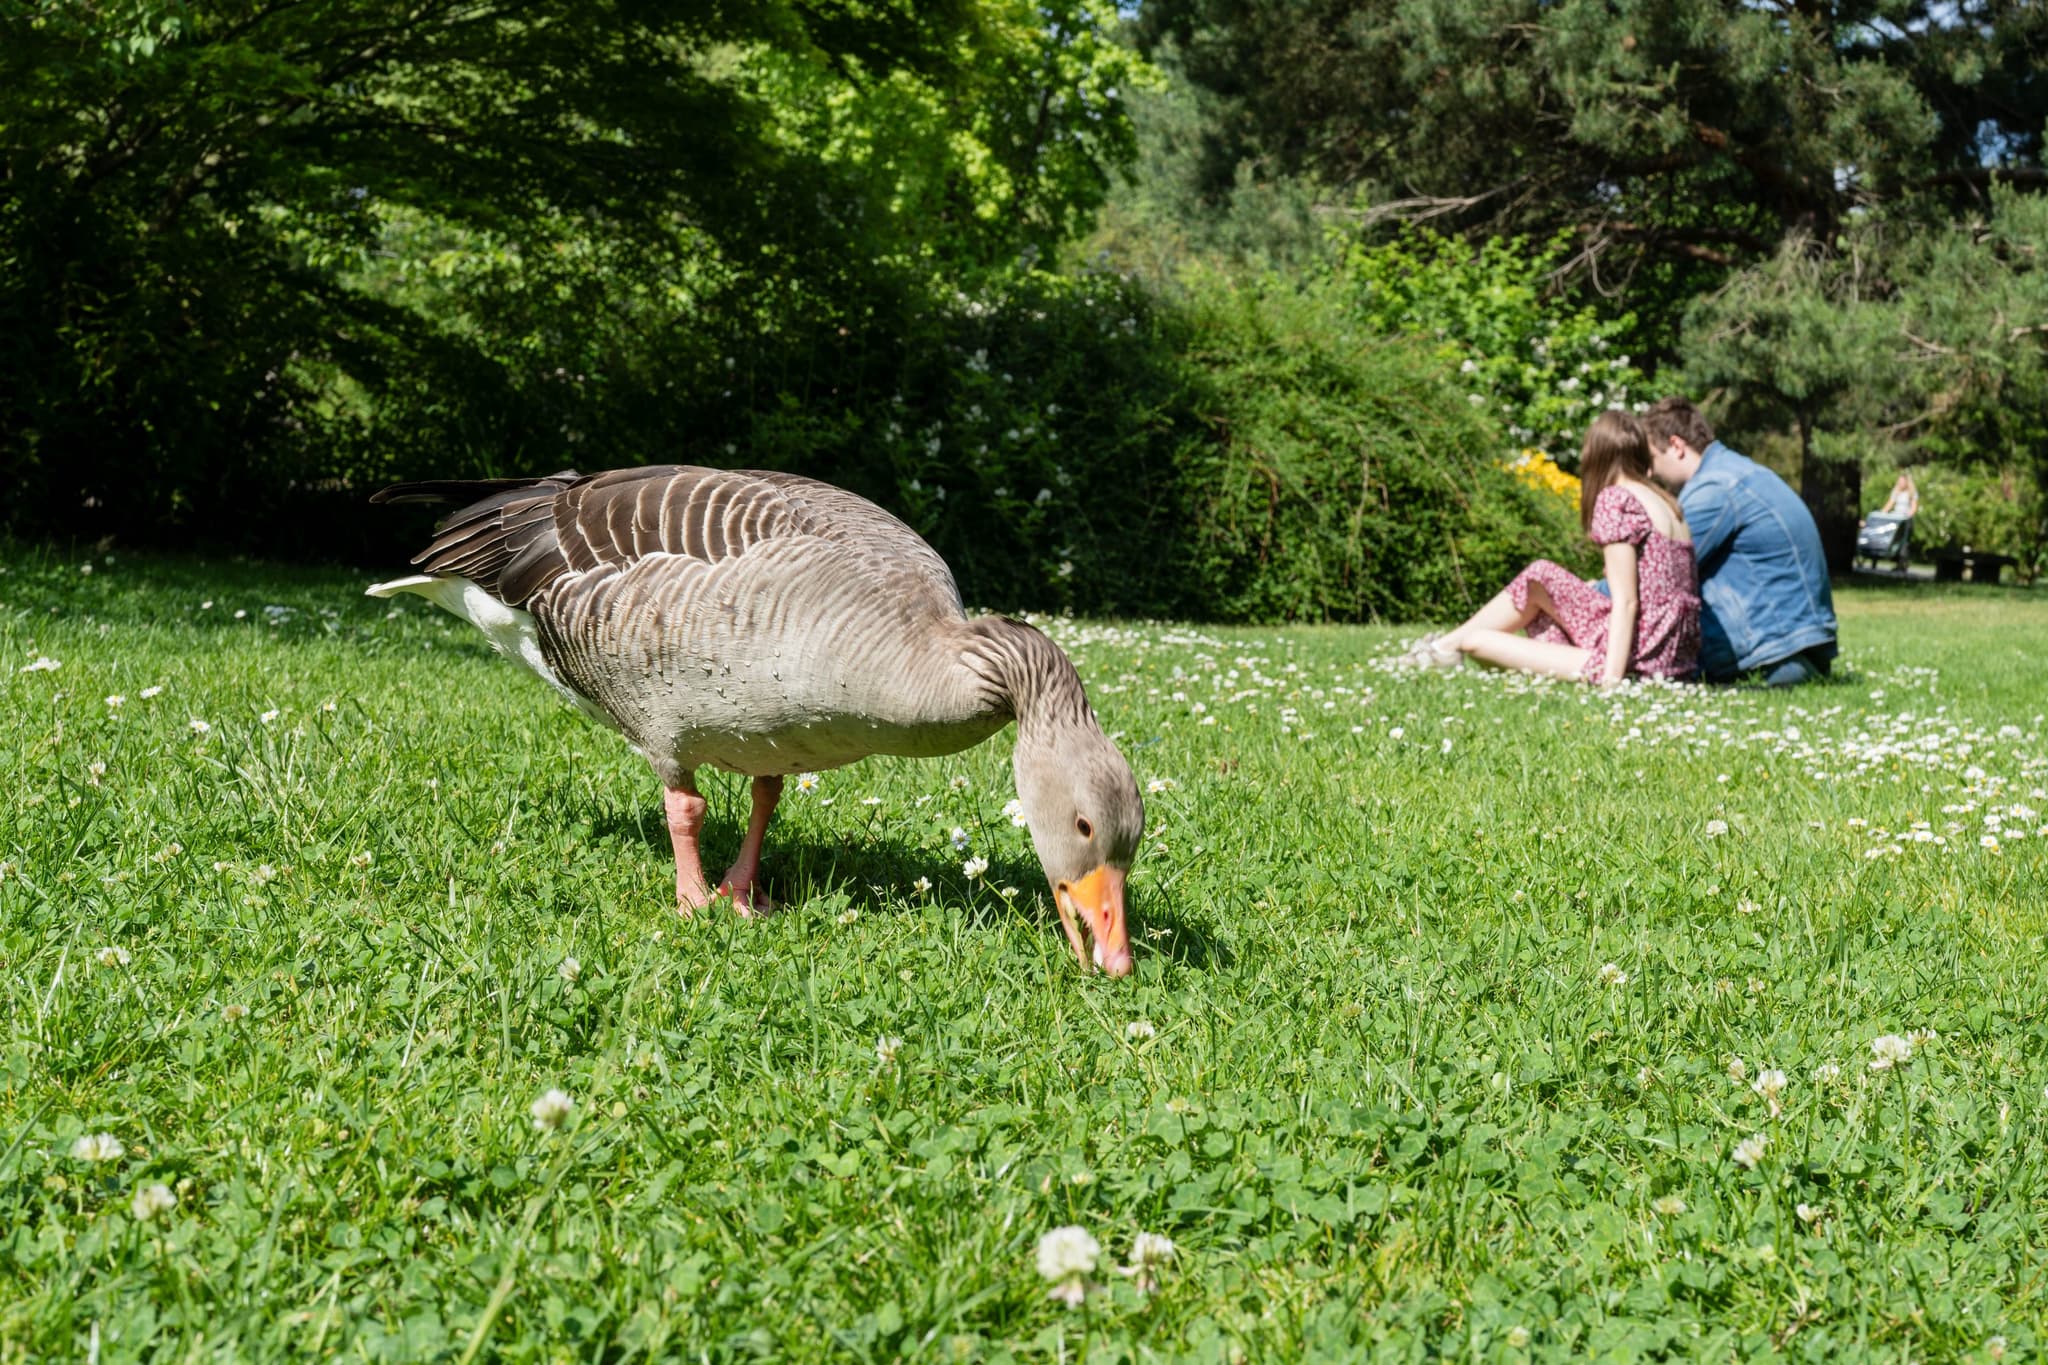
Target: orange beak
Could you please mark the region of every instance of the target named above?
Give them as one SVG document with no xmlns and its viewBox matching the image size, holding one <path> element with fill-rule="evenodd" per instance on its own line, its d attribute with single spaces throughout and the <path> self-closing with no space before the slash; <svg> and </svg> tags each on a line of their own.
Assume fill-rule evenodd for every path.
<svg viewBox="0 0 2048 1365">
<path fill-rule="evenodd" d="M 1093 943 L 1093 962 L 1112 978 L 1130 974 L 1133 964 L 1128 937 L 1125 908 L 1125 871 L 1103 864 L 1076 882 L 1058 882 L 1054 888 L 1056 904 L 1067 936 L 1083 969 L 1089 965 L 1090 955 L 1079 926 L 1084 925 Z"/>
</svg>

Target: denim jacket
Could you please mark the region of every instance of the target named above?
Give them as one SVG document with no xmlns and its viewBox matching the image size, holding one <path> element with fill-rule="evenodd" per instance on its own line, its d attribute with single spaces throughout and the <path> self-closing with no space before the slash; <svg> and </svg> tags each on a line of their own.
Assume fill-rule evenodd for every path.
<svg viewBox="0 0 2048 1365">
<path fill-rule="evenodd" d="M 1835 655 L 1837 630 L 1827 567 L 1817 527 L 1802 499 L 1777 475 L 1716 441 L 1705 448 L 1699 467 L 1680 491 L 1679 501 L 1693 537 L 1703 599 L 1701 667 L 1707 679 L 1719 681 L 1811 649 L 1827 659 Z"/>
</svg>

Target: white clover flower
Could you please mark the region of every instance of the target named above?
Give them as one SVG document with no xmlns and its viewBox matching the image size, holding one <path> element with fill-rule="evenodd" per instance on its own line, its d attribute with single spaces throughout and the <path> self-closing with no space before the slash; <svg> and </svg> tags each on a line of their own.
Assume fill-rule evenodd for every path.
<svg viewBox="0 0 2048 1365">
<path fill-rule="evenodd" d="M 125 705 L 126 699 L 124 695 L 118 694 L 110 694 L 105 699 L 105 705 L 111 709 L 117 709 Z"/>
<path fill-rule="evenodd" d="M 807 794 L 814 791 L 819 783 L 819 774 L 811 771 L 797 774 L 795 783 L 797 792 Z"/>
<path fill-rule="evenodd" d="M 1669 1194 L 1656 1199 L 1651 1206 L 1653 1211 L 1662 1216 L 1676 1216 L 1687 1211 L 1687 1205 L 1684 1199 L 1676 1194 Z"/>
<path fill-rule="evenodd" d="M 1146 790 L 1148 794 L 1160 794 L 1169 790 L 1177 785 L 1172 779 L 1162 778 L 1155 778 L 1148 781 Z"/>
<path fill-rule="evenodd" d="M 1043 1235 L 1037 1245 L 1036 1258 L 1038 1273 L 1053 1285 L 1047 1296 L 1077 1308 L 1084 1301 L 1088 1288 L 1086 1277 L 1095 1270 L 1101 1250 L 1099 1243 L 1080 1226 L 1064 1226 Z"/>
<path fill-rule="evenodd" d="M 1615 963 L 1610 961 L 1602 965 L 1597 974 L 1600 982 L 1611 987 L 1617 987 L 1625 984 L 1629 978 L 1628 973 Z"/>
<path fill-rule="evenodd" d="M 880 1035 L 877 1040 L 874 1051 L 879 1064 L 886 1067 L 895 1065 L 900 1052 L 904 1045 L 904 1041 L 900 1036 L 888 1035 Z"/>
<path fill-rule="evenodd" d="M 1739 1056 L 1734 1056 L 1727 1067 L 1727 1074 L 1730 1080 L 1738 1083 L 1747 1079 L 1747 1067 L 1744 1059 Z"/>
<path fill-rule="evenodd" d="M 70 1154 L 76 1160 L 98 1163 L 118 1160 L 125 1155 L 126 1148 L 113 1134 L 104 1133 L 82 1135 L 71 1145 Z"/>
<path fill-rule="evenodd" d="M 1177 1249 L 1173 1241 L 1165 1235 L 1141 1231 L 1134 1237 L 1130 1254 L 1130 1263 L 1122 1268 L 1122 1273 L 1133 1278 L 1135 1288 L 1142 1293 L 1151 1293 L 1158 1285 L 1157 1271 L 1176 1257 Z"/>
<path fill-rule="evenodd" d="M 1809 1224 L 1817 1223 L 1823 1214 L 1823 1209 L 1800 1201 L 1795 1207 L 1796 1216 L 1802 1221 Z"/>
<path fill-rule="evenodd" d="M 1508 1330 L 1504 1337 L 1505 1342 L 1510 1348 L 1519 1350 L 1527 1347 L 1532 1339 L 1532 1335 L 1527 1327 L 1520 1324 L 1516 1324 Z"/>
<path fill-rule="evenodd" d="M 920 876 L 912 886 L 918 895 L 927 895 L 931 890 L 933 885 L 928 876 Z"/>
<path fill-rule="evenodd" d="M 1405 727 L 1399 726 L 1394 726 L 1389 729 L 1388 733 L 1390 738 L 1395 740 L 1399 740 L 1405 738 Z"/>
<path fill-rule="evenodd" d="M 1729 826 L 1725 820 L 1715 819 L 1708 821 L 1703 829 L 1707 838 L 1721 837 L 1727 833 Z"/>
<path fill-rule="evenodd" d="M 977 880 L 985 874 L 989 866 L 989 859 L 978 855 L 969 858 L 963 863 L 962 868 L 963 875 L 970 881 Z"/>
<path fill-rule="evenodd" d="M 1931 1028 L 1911 1030 L 1906 1036 L 1908 1041 L 1916 1051 L 1936 1041 L 1939 1036 L 1937 1032 Z"/>
<path fill-rule="evenodd" d="M 120 967 L 128 965 L 132 958 L 128 950 L 118 945 L 109 945 L 101 949 L 96 955 L 97 961 L 104 967 Z"/>
<path fill-rule="evenodd" d="M 568 1118 L 574 1107 L 574 1101 L 568 1094 L 557 1088 L 551 1088 L 543 1093 L 530 1107 L 534 1126 L 537 1130 L 551 1132 L 559 1130 Z"/>
<path fill-rule="evenodd" d="M 1737 912 L 1744 915 L 1753 915 L 1761 911 L 1761 906 L 1754 900 L 1747 898 L 1738 900 L 1736 907 Z"/>
<path fill-rule="evenodd" d="M 1985 1340 L 1984 1349 L 1988 1358 L 1994 1362 L 2002 1360 L 2006 1355 L 2008 1348 L 2007 1339 L 2002 1335 L 1993 1335 Z"/>
<path fill-rule="evenodd" d="M 373 865 L 374 859 L 373 854 L 368 851 L 362 851 L 352 855 L 349 860 L 350 864 L 359 869 L 366 869 Z"/>
<path fill-rule="evenodd" d="M 1823 1063 L 1816 1067 L 1813 1074 L 1816 1081 L 1820 1083 L 1828 1083 L 1840 1077 L 1842 1069 L 1838 1063 L 1830 1061 Z"/>
<path fill-rule="evenodd" d="M 266 725 L 273 723 L 278 719 L 281 713 L 278 709 L 273 708 L 262 712 L 259 716 L 260 722 Z"/>
<path fill-rule="evenodd" d="M 1767 1099 L 1773 1099 L 1784 1091 L 1788 1083 L 1786 1073 L 1779 1069 L 1768 1069 L 1759 1073 L 1752 1083 L 1752 1089 Z"/>
<path fill-rule="evenodd" d="M 166 690 L 164 685 L 153 685 L 142 689 L 140 695 L 144 700 L 152 699 L 161 694 Z"/>
<path fill-rule="evenodd" d="M 249 1012 L 247 1005 L 239 1003 L 231 1003 L 221 1008 L 221 1017 L 225 1022 L 234 1023 L 239 1021 L 247 1016 Z"/>
<path fill-rule="evenodd" d="M 1124 1034 L 1127 1040 L 1135 1041 L 1156 1038 L 1156 1028 L 1148 1019 L 1131 1020 L 1125 1027 Z"/>
<path fill-rule="evenodd" d="M 582 969 L 579 961 L 574 956 L 564 958 L 558 967 L 558 976 L 567 983 L 574 983 L 579 979 Z"/>
<path fill-rule="evenodd" d="M 1755 1169 L 1763 1157 L 1768 1140 L 1764 1134 L 1756 1134 L 1737 1144 L 1731 1152 L 1731 1160 L 1745 1169 Z"/>
<path fill-rule="evenodd" d="M 949 788 L 955 792 L 967 790 L 970 786 L 970 779 L 964 775 L 955 775 L 949 781 Z"/>
<path fill-rule="evenodd" d="M 1014 827 L 1025 827 L 1028 823 L 1020 800 L 1013 798 L 1004 805 L 1002 813 Z"/>
<path fill-rule="evenodd" d="M 159 1213 L 168 1213 L 177 1203 L 177 1196 L 168 1186 L 158 1183 L 139 1188 L 131 1200 L 130 1210 L 136 1221 L 149 1221 Z"/>
<path fill-rule="evenodd" d="M 275 879 L 278 874 L 273 866 L 266 863 L 258 866 L 251 875 L 253 880 L 259 884 L 266 884 Z"/>
<path fill-rule="evenodd" d="M 1886 1034 L 1874 1039 L 1870 1045 L 1873 1056 L 1868 1068 L 1873 1071 L 1883 1071 L 1908 1063 L 1913 1055 L 1913 1044 L 1907 1038 L 1894 1034 Z"/>
</svg>

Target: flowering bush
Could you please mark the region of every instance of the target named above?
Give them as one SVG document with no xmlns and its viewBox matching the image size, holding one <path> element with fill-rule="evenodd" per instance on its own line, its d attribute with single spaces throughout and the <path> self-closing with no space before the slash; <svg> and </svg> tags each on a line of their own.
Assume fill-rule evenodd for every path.
<svg viewBox="0 0 2048 1365">
<path fill-rule="evenodd" d="M 1422 337 L 1459 376 L 1468 405 L 1499 420 L 1514 441 L 1555 451 L 1558 464 L 1575 469 L 1579 442 L 1588 423 L 1607 407 L 1630 407 L 1645 376 L 1615 344 L 1634 323 L 1631 316 L 1608 319 L 1554 291 L 1548 284 L 1570 245 L 1566 234 L 1534 247 L 1526 237 L 1494 238 L 1479 246 L 1417 228 L 1387 242 L 1353 241 L 1340 257 L 1340 281 L 1354 316 L 1375 330 Z"/>
</svg>

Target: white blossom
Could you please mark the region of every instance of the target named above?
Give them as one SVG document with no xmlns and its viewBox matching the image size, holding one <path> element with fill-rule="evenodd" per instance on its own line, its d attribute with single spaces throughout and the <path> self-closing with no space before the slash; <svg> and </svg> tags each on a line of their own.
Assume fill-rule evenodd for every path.
<svg viewBox="0 0 2048 1365">
<path fill-rule="evenodd" d="M 177 1200 L 175 1193 L 166 1185 L 159 1183 L 139 1188 L 132 1198 L 130 1207 L 133 1217 L 138 1221 L 150 1221 L 156 1214 L 167 1212 L 176 1206 Z"/>
<path fill-rule="evenodd" d="M 574 1107 L 574 1101 L 568 1094 L 557 1088 L 550 1088 L 534 1101 L 531 1111 L 534 1126 L 537 1130 L 551 1132 L 559 1130 L 567 1120 Z"/>
<path fill-rule="evenodd" d="M 1086 1277 L 1095 1270 L 1101 1250 L 1100 1245 L 1086 1230 L 1078 1226 L 1067 1226 L 1054 1229 L 1042 1236 L 1037 1246 L 1036 1261 L 1039 1274 L 1054 1285 L 1047 1295 L 1076 1308 L 1084 1301 L 1088 1288 Z"/>
<path fill-rule="evenodd" d="M 99 1163 L 118 1160 L 125 1155 L 126 1148 L 113 1134 L 103 1132 L 96 1134 L 86 1134 L 75 1140 L 69 1154 L 76 1160 Z"/>
<path fill-rule="evenodd" d="M 1754 1169 L 1762 1159 L 1768 1140 L 1764 1134 L 1756 1134 L 1737 1144 L 1731 1152 L 1731 1160 L 1745 1169 Z"/>
</svg>

